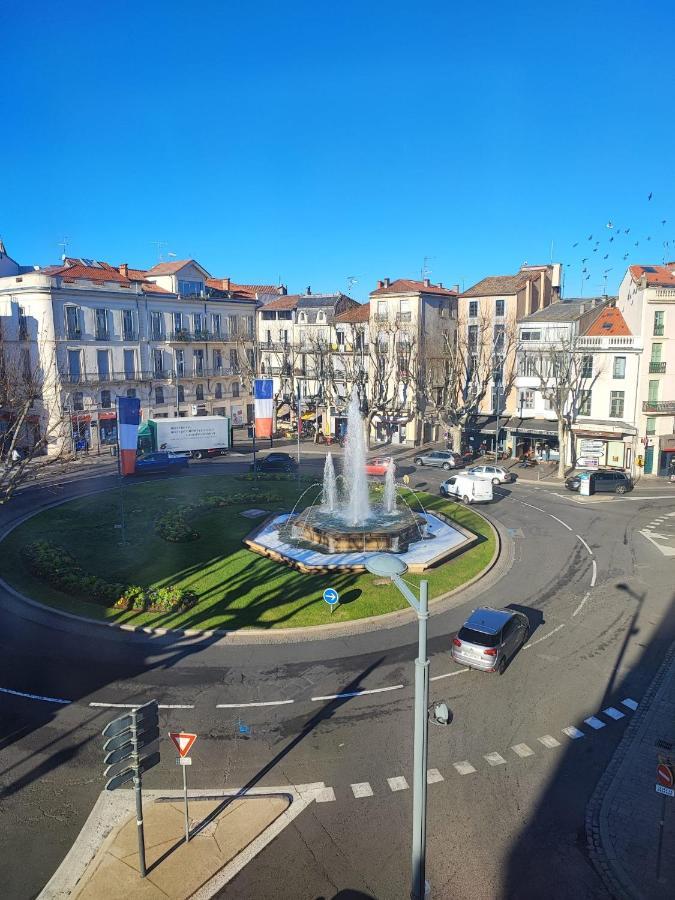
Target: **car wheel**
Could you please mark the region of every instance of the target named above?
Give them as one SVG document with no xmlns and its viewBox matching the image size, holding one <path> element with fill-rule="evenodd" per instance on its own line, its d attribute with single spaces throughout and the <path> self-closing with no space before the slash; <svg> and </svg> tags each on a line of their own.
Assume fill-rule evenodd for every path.
<svg viewBox="0 0 675 900">
<path fill-rule="evenodd" d="M 469 505 L 470 503 L 470 498 L 467 496 L 463 496 L 462 501 L 464 504 Z"/>
<path fill-rule="evenodd" d="M 443 469 L 447 471 L 449 471 L 451 468 L 450 464 L 447 462 L 443 464 Z"/>
<path fill-rule="evenodd" d="M 424 465 L 423 461 L 419 458 L 415 458 L 414 463 L 418 466 L 423 467 Z"/>
<path fill-rule="evenodd" d="M 194 459 L 196 459 L 200 460 L 204 458 L 204 454 L 202 451 L 198 450 L 197 451 L 193 451 L 192 455 Z"/>
<path fill-rule="evenodd" d="M 493 486 L 497 486 L 501 483 L 500 482 L 499 478 L 493 478 L 492 481 Z"/>
<path fill-rule="evenodd" d="M 626 493 L 626 486 L 623 484 L 617 485 L 616 492 L 618 494 L 622 494 Z"/>
</svg>

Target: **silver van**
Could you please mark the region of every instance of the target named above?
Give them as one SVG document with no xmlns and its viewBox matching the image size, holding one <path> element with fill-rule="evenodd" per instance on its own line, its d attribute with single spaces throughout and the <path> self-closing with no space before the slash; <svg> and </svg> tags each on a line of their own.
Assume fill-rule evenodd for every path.
<svg viewBox="0 0 675 900">
<path fill-rule="evenodd" d="M 459 664 L 484 671 L 496 672 L 501 675 L 504 671 L 508 662 L 528 640 L 530 631 L 527 617 L 522 613 L 506 609 L 499 610 L 483 607 L 475 610 L 453 639 L 451 652 L 453 660 Z"/>
</svg>

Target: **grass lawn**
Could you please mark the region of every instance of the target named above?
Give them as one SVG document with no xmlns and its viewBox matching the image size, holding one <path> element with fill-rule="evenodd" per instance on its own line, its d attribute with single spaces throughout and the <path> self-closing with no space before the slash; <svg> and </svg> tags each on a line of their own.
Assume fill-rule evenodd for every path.
<svg viewBox="0 0 675 900">
<path fill-rule="evenodd" d="M 253 553 L 240 543 L 258 521 L 241 517 L 241 511 L 252 506 L 273 511 L 289 510 L 301 493 L 294 482 L 259 482 L 262 488 L 283 498 L 279 503 L 249 502 L 234 506 L 200 510 L 191 520 L 201 537 L 189 543 L 168 543 L 156 534 L 153 524 L 159 512 L 197 502 L 203 495 L 245 493 L 253 484 L 231 476 L 213 475 L 124 485 L 124 497 L 127 544 L 121 544 L 120 491 L 114 490 L 69 502 L 32 518 L 13 531 L 0 546 L 0 576 L 17 589 L 39 601 L 86 617 L 179 628 L 286 628 L 339 622 L 396 611 L 408 605 L 393 586 L 377 584 L 371 574 L 305 575 Z M 120 612 L 70 597 L 33 576 L 25 567 L 21 554 L 22 547 L 37 540 L 48 540 L 67 550 L 87 572 L 110 581 L 156 587 L 172 585 L 193 589 L 199 596 L 199 605 L 181 613 Z M 419 494 L 426 508 L 443 512 L 482 537 L 481 542 L 448 563 L 426 573 L 432 599 L 469 580 L 486 566 L 495 551 L 495 540 L 490 526 L 470 509 L 429 494 Z M 321 598 L 325 587 L 337 587 L 341 602 L 333 614 Z M 417 586 L 420 576 L 409 575 L 406 579 Z M 304 502 L 313 498 L 310 490 Z"/>
</svg>

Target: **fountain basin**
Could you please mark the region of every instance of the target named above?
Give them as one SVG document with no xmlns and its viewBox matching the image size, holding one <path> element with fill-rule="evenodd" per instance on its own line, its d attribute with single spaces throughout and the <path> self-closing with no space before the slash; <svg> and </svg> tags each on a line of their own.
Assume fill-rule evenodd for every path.
<svg viewBox="0 0 675 900">
<path fill-rule="evenodd" d="M 405 552 L 413 542 L 422 540 L 428 526 L 424 517 L 410 513 L 403 516 L 399 513 L 394 514 L 370 515 L 362 525 L 352 526 L 345 523 L 340 516 L 315 507 L 291 518 L 282 530 L 285 538 L 291 542 L 304 542 L 312 545 L 321 551 L 331 554 L 355 551 L 371 552 L 380 551 Z"/>
</svg>

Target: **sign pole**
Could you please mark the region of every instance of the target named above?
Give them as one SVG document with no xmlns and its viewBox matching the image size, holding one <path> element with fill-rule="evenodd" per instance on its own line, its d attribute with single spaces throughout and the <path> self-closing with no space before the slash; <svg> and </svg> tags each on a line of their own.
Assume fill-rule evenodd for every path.
<svg viewBox="0 0 675 900">
<path fill-rule="evenodd" d="M 661 866 L 662 848 L 664 825 L 666 806 L 666 798 L 665 794 L 662 798 L 659 826 L 656 861 L 656 880 L 660 882 Z"/>
<path fill-rule="evenodd" d="M 185 814 L 185 843 L 189 842 L 189 820 L 188 801 L 187 778 L 186 776 L 187 766 L 181 766 L 183 773 L 183 788 L 184 792 Z"/>
<path fill-rule="evenodd" d="M 147 872 L 145 854 L 144 833 L 142 803 L 142 794 L 141 779 L 140 775 L 135 775 L 133 779 L 136 807 L 136 813 L 138 840 L 139 863 L 140 873 L 141 877 L 146 877 Z"/>
</svg>

